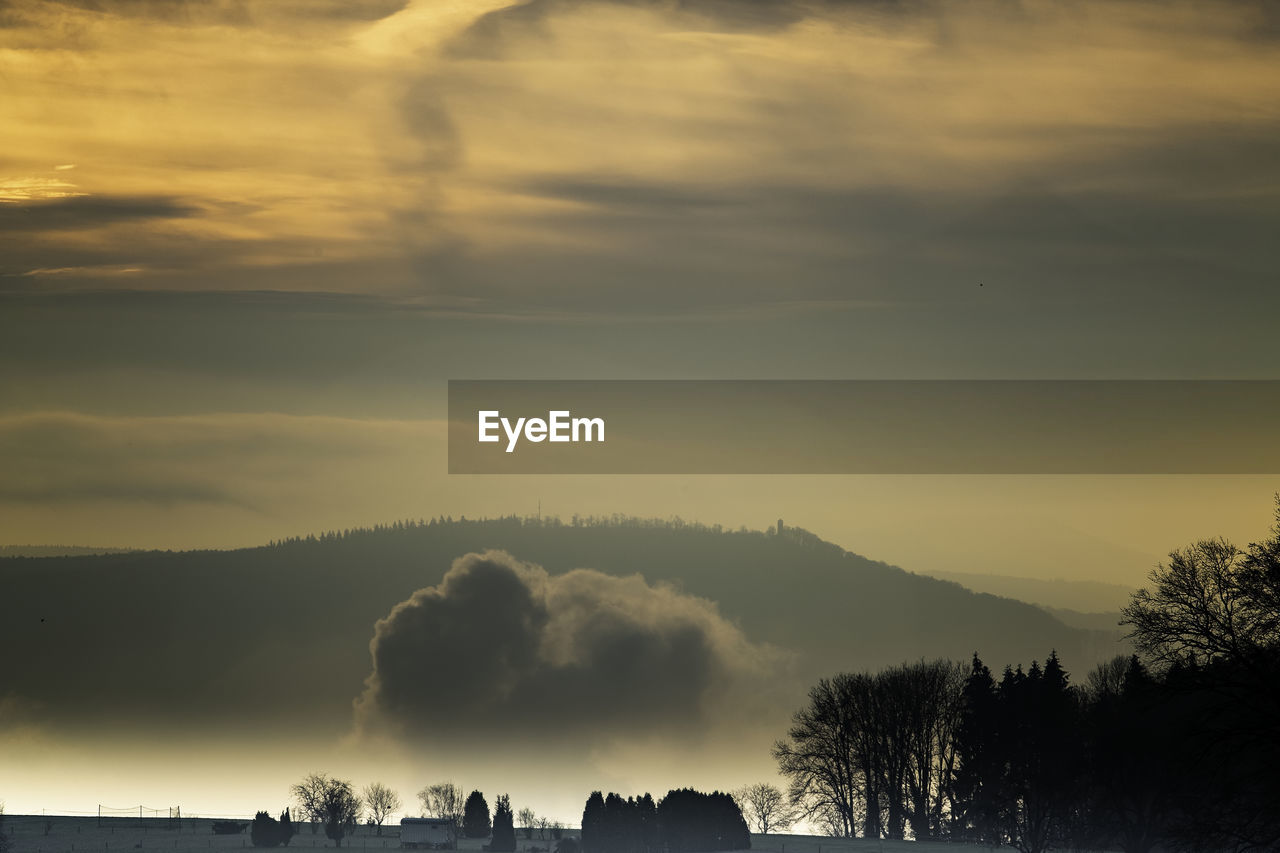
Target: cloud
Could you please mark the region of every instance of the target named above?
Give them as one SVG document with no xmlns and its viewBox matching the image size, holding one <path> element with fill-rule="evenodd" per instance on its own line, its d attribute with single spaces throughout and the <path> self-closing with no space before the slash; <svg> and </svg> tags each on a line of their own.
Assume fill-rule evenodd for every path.
<svg viewBox="0 0 1280 853">
<path fill-rule="evenodd" d="M 296 0 L 283 2 L 255 0 L 57 0 L 56 5 L 119 17 L 147 19 L 185 25 L 228 25 L 249 26 L 260 24 L 264 18 L 271 20 L 310 18 L 365 21 L 383 18 L 403 8 L 408 0 Z"/>
<path fill-rule="evenodd" d="M 558 576 L 497 550 L 458 558 L 439 585 L 418 590 L 377 623 L 370 648 L 374 667 L 356 707 L 358 728 L 365 735 L 388 734 L 430 739 L 572 737 L 579 742 L 610 736 L 697 731 L 724 710 L 724 699 L 747 684 L 756 684 L 770 671 L 775 653 L 751 642 L 708 601 L 682 593 L 669 586 L 648 584 L 641 576 L 613 577 L 591 569 L 577 569 Z"/>
<path fill-rule="evenodd" d="M 0 106 L 0 119 L 13 126 L 6 169 L 43 177 L 11 194 L 87 192 L 90 198 L 7 219 L 3 290 L 98 288 L 318 290 L 417 298 L 451 311 L 588 316 L 729 311 L 789 304 L 931 299 L 979 266 L 1008 280 L 1043 281 L 1041 292 L 1154 289 L 1196 294 L 1205 276 L 1170 283 L 1168 266 L 1144 267 L 1153 246 L 1179 269 L 1264 271 L 1272 266 L 1267 229 L 1275 214 L 1275 44 L 1267 5 L 1226 0 L 1202 6 L 1155 3 L 821 0 L 539 1 L 521 3 L 301 3 L 81 0 L 67 4 L 12 3 L 28 23 L 0 67 L 25 84 Z M 1079 268 L 1063 259 L 1122 256 L 1136 263 Z M 76 162 L 74 188 L 50 167 Z M 170 73 L 175 50 L 190 58 L 180 75 Z M 68 63 L 69 43 L 89 46 Z"/>
<path fill-rule="evenodd" d="M 0 204 L 0 230 L 7 232 L 24 231 L 69 230 L 95 228 L 117 223 L 138 220 L 188 217 L 196 214 L 194 208 L 175 199 L 162 197 L 87 197 L 82 195 L 62 198 L 46 198 L 19 204 Z"/>
<path fill-rule="evenodd" d="M 799 2 L 795 0 L 677 0 L 671 3 L 660 0 L 524 0 L 484 14 L 448 44 L 447 49 L 452 56 L 472 58 L 498 58 L 515 42 L 532 34 L 541 37 L 550 37 L 548 23 L 555 18 L 582 12 L 596 7 L 643 10 L 650 13 L 665 14 L 687 28 L 724 32 L 776 32 L 830 8 L 842 6 L 858 8 L 868 14 L 905 11 L 907 7 L 925 7 L 926 2 L 911 3 L 900 0 L 840 0 L 836 2 Z"/>
<path fill-rule="evenodd" d="M 278 502 L 286 495 L 351 488 L 346 470 L 391 464 L 420 448 L 433 429 L 429 422 L 223 413 L 194 416 L 114 417 L 65 412 L 44 412 L 0 417 L 0 459 L 5 459 L 6 475 L 0 482 L 0 505 L 12 508 L 147 505 L 172 508 L 186 504 L 221 505 L 255 511 Z"/>
</svg>

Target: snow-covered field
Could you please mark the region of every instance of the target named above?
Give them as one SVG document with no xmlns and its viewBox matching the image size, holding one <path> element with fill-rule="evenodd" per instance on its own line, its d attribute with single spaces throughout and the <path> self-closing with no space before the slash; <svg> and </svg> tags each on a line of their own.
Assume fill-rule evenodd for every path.
<svg viewBox="0 0 1280 853">
<path fill-rule="evenodd" d="M 83 817 L 7 815 L 4 826 L 12 841 L 12 853 L 95 853 L 99 851 L 155 850 L 194 853 L 201 851 L 253 849 L 248 833 L 221 836 L 212 832 L 213 819 L 184 818 L 179 822 L 162 819 L 108 818 Z M 798 835 L 753 835 L 753 850 L 757 853 L 928 853 L 978 853 L 989 848 L 958 844 L 873 841 Z M 399 850 L 399 823 L 384 827 L 381 837 L 372 828 L 361 826 L 343 841 L 344 850 Z M 294 837 L 288 849 L 306 850 L 335 847 L 321 830 L 314 833 L 304 824 L 300 833 Z M 554 840 L 525 839 L 520 831 L 518 841 L 519 853 L 537 853 L 554 850 Z M 459 853 L 480 853 L 483 842 L 477 840 L 462 840 Z M 576 836 L 576 829 L 565 833 Z"/>
<path fill-rule="evenodd" d="M 192 853 L 196 851 L 254 849 L 247 830 L 243 834 L 221 835 L 212 833 L 213 819 L 184 818 L 179 822 L 164 819 L 108 818 L 99 822 L 96 817 L 80 817 L 7 815 L 4 825 L 12 844 L 12 853 L 77 853 L 95 851 L 165 850 Z M 399 824 L 384 828 L 380 838 L 372 828 L 363 826 L 343 841 L 343 849 L 364 850 L 399 849 Z M 325 836 L 322 829 L 313 834 L 305 824 L 287 849 L 334 848 L 333 842 Z M 51 824 L 46 834 L 46 820 Z"/>
<path fill-rule="evenodd" d="M 983 845 L 943 842 L 882 841 L 803 835 L 760 835 L 752 834 L 752 850 L 756 853 L 881 853 L 981 853 L 987 853 L 992 849 Z M 1002 850 L 1010 850 L 1013 848 L 998 848 Z"/>
</svg>

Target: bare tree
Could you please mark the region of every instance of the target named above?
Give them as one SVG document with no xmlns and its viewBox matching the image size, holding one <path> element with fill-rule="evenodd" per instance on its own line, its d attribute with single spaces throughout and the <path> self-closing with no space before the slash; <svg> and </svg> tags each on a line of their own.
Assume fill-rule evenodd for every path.
<svg viewBox="0 0 1280 853">
<path fill-rule="evenodd" d="M 1157 663 L 1202 666 L 1217 660 L 1241 661 L 1250 659 L 1259 649 L 1275 646 L 1280 639 L 1280 617 L 1268 601 L 1273 591 L 1266 582 L 1269 573 L 1257 567 L 1266 560 L 1265 545 L 1251 547 L 1251 553 L 1242 552 L 1224 539 L 1208 539 L 1170 553 L 1168 565 L 1159 565 L 1150 575 L 1150 586 L 1138 590 L 1123 611 L 1123 622 L 1132 628 L 1128 635 L 1143 655 Z"/>
<path fill-rule="evenodd" d="M 340 846 L 342 838 L 355 827 L 362 804 L 350 782 L 332 778 L 323 773 L 311 773 L 300 783 L 293 786 L 291 791 L 299 806 L 299 811 L 312 825 L 312 831 L 316 831 L 318 825 L 323 825 L 327 836 Z"/>
<path fill-rule="evenodd" d="M 517 819 L 520 827 L 524 829 L 526 839 L 531 839 L 536 820 L 534 811 L 531 808 L 525 807 L 520 809 L 517 815 Z"/>
<path fill-rule="evenodd" d="M 945 817 L 954 811 L 955 737 L 964 682 L 960 666 L 941 660 L 891 667 L 879 673 L 842 674 L 822 681 L 810 691 L 808 705 L 795 714 L 787 739 L 776 744 L 773 752 L 782 774 L 790 780 L 789 802 L 801 808 L 801 816 L 843 838 L 859 832 L 866 838 L 904 839 L 909 824 L 915 838 L 941 837 Z"/>
<path fill-rule="evenodd" d="M 292 787 L 291 792 L 298 805 L 298 813 L 303 820 L 311 824 L 313 834 L 317 831 L 319 824 L 324 823 L 324 797 L 331 780 L 325 773 L 311 773 L 300 782 Z"/>
<path fill-rule="evenodd" d="M 369 816 L 369 822 L 376 827 L 376 834 L 380 836 L 382 832 L 382 826 L 385 821 L 392 813 L 401 808 L 402 803 L 398 795 L 388 787 L 379 782 L 373 782 L 366 786 L 362 793 L 365 806 Z"/>
<path fill-rule="evenodd" d="M 809 703 L 794 715 L 787 739 L 776 743 L 773 752 L 782 774 L 790 779 L 790 801 L 803 809 L 805 818 L 822 821 L 829 834 L 839 837 L 853 837 L 861 808 L 862 786 L 853 728 L 849 723 L 849 696 L 855 688 L 857 676 L 841 674 L 832 679 L 823 679 L 809 692 Z"/>
<path fill-rule="evenodd" d="M 734 796 L 742 809 L 744 816 L 757 833 L 766 834 L 790 828 L 801 816 L 801 809 L 790 802 L 788 798 L 777 786 L 767 783 L 756 783 L 735 791 Z"/>
<path fill-rule="evenodd" d="M 451 829 L 451 840 L 455 842 L 461 826 L 465 803 L 465 799 L 461 788 L 452 782 L 441 782 L 424 787 L 418 794 L 423 816 L 449 820 Z"/>
<path fill-rule="evenodd" d="M 1097 665 L 1087 676 L 1083 693 L 1090 703 L 1112 699 L 1123 694 L 1127 676 L 1132 665 L 1133 656 L 1121 654 Z"/>
</svg>

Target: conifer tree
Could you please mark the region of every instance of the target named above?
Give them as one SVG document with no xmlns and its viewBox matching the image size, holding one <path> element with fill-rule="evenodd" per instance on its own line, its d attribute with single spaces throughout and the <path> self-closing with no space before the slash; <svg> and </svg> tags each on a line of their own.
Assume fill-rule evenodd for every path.
<svg viewBox="0 0 1280 853">
<path fill-rule="evenodd" d="M 468 797 L 464 806 L 463 821 L 463 831 L 466 838 L 485 838 L 489 836 L 491 831 L 491 824 L 488 804 L 480 790 L 473 790 Z"/>
<path fill-rule="evenodd" d="M 493 816 L 492 827 L 492 839 L 488 849 L 494 853 L 513 853 L 516 848 L 516 839 L 514 825 L 514 819 L 508 795 L 502 794 L 497 799 Z"/>
<path fill-rule="evenodd" d="M 602 836 L 605 802 L 603 795 L 600 791 L 594 791 L 589 797 L 585 805 L 581 825 L 581 846 L 584 853 L 603 853 L 603 841 Z"/>
</svg>

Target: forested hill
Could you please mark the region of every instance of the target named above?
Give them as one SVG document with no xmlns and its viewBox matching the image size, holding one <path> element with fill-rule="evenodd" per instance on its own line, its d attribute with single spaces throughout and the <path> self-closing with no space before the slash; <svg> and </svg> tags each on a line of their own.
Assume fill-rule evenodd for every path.
<svg viewBox="0 0 1280 853">
<path fill-rule="evenodd" d="M 557 573 L 580 567 L 672 583 L 688 593 L 710 599 L 754 641 L 796 652 L 799 680 L 924 657 L 946 656 L 966 660 L 976 649 L 995 669 L 1007 662 L 1042 660 L 1053 648 L 1079 680 L 1095 662 L 1117 653 L 1112 637 L 1068 627 L 1034 606 L 985 594 L 857 556 L 802 530 L 728 531 L 685 523 L 622 519 L 560 522 L 509 518 L 494 520 L 440 520 L 329 534 L 233 551 L 153 552 L 0 560 L 0 581 L 8 607 L 0 628 L 7 657 L 6 691 L 35 704 L 50 718 L 90 697 L 106 718 L 167 721 L 231 714 L 244 723 L 307 716 L 331 725 L 346 719 L 370 667 L 369 644 L 375 622 L 417 589 L 438 583 L 454 559 L 469 552 L 498 548 Z"/>
<path fill-rule="evenodd" d="M 102 554 L 126 553 L 136 549 L 104 547 L 51 545 L 5 545 L 0 547 L 0 558 L 11 557 L 43 557 L 66 556 L 82 556 Z"/>
</svg>

